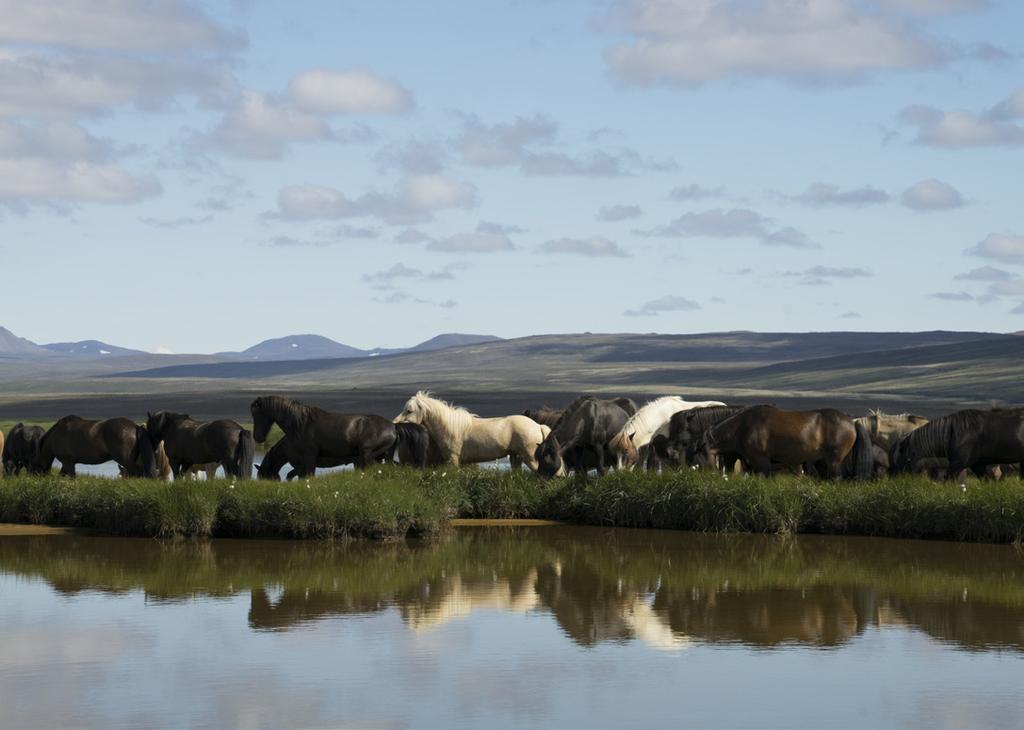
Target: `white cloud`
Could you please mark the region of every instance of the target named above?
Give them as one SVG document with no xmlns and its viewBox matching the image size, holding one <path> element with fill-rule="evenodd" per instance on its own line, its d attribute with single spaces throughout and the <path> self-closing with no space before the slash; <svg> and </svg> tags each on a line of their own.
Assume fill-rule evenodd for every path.
<svg viewBox="0 0 1024 730">
<path fill-rule="evenodd" d="M 207 101 L 222 100 L 235 93 L 234 78 L 215 65 L 177 59 L 159 62 L 150 60 L 117 58 L 95 54 L 71 54 L 59 55 L 21 54 L 0 48 L 0 116 L 76 116 L 105 114 L 118 107 L 132 105 L 142 108 L 156 108 L 178 94 L 191 95 Z"/>
<path fill-rule="evenodd" d="M 669 194 L 668 199 L 679 202 L 685 202 L 717 197 L 724 197 L 727 191 L 723 185 L 716 188 L 709 188 L 701 186 L 697 184 L 690 184 L 682 186 L 678 186 L 672 189 Z"/>
<path fill-rule="evenodd" d="M 255 91 L 246 91 L 240 96 L 236 105 L 227 111 L 221 123 L 211 136 L 210 140 L 227 154 L 238 157 L 258 159 L 276 159 L 283 155 L 289 142 L 306 142 L 330 139 L 333 132 L 321 118 L 294 108 L 285 101 Z"/>
<path fill-rule="evenodd" d="M 815 207 L 834 206 L 853 207 L 857 208 L 889 202 L 890 196 L 886 192 L 868 185 L 857 188 L 842 190 L 836 185 L 819 182 L 813 182 L 802 194 L 795 196 L 782 196 L 785 200 Z"/>
<path fill-rule="evenodd" d="M 278 210 L 271 216 L 291 220 L 336 219 L 363 217 L 374 217 L 393 225 L 404 225 L 431 220 L 433 212 L 444 209 L 472 207 L 476 201 L 475 188 L 470 184 L 456 181 L 441 175 L 424 175 L 405 178 L 399 182 L 394 193 L 388 194 L 371 191 L 353 199 L 332 187 L 313 185 L 286 186 L 278 192 Z"/>
<path fill-rule="evenodd" d="M 429 250 L 445 252 L 472 253 L 488 253 L 508 251 L 515 249 L 514 244 L 508 236 L 503 234 L 493 234 L 475 232 L 452 235 L 444 238 L 432 240 L 426 245 Z"/>
<path fill-rule="evenodd" d="M 602 237 L 593 237 L 585 239 L 562 238 L 548 241 L 541 245 L 538 250 L 543 253 L 554 254 L 570 254 L 591 257 L 628 257 L 628 253 L 620 248 L 617 243 Z"/>
<path fill-rule="evenodd" d="M 616 222 L 638 218 L 643 215 L 643 211 L 638 205 L 613 205 L 609 206 L 601 206 L 596 217 L 599 220 L 605 222 Z"/>
<path fill-rule="evenodd" d="M 926 105 L 917 105 L 906 108 L 900 113 L 900 121 L 917 129 L 914 143 L 928 146 L 950 148 L 959 148 L 993 146 L 1024 146 L 1024 127 L 1015 120 L 1024 119 L 1024 90 L 1020 90 L 989 109 L 981 113 L 960 109 L 945 111 Z"/>
<path fill-rule="evenodd" d="M 475 201 L 475 188 L 470 184 L 457 181 L 440 174 L 411 176 L 402 181 L 399 186 L 399 198 L 412 209 L 425 211 L 445 208 L 470 207 Z"/>
<path fill-rule="evenodd" d="M 553 142 L 557 135 L 558 125 L 553 121 L 540 115 L 529 118 L 520 117 L 509 123 L 500 123 L 492 125 L 484 125 L 477 117 L 465 114 L 462 118 L 464 127 L 456 143 L 464 161 L 472 165 L 485 166 L 500 166 L 518 163 L 526 154 L 527 147 L 536 144 L 547 144 Z"/>
<path fill-rule="evenodd" d="M 929 298 L 938 299 L 938 300 L 955 302 L 968 301 L 974 301 L 975 297 L 967 292 L 961 291 L 956 292 L 936 292 L 929 295 Z"/>
<path fill-rule="evenodd" d="M 764 0 L 758 3 L 723 0 L 619 0 L 607 21 L 613 30 L 631 36 L 630 41 L 614 45 L 605 55 L 610 71 L 620 81 L 633 84 L 669 83 L 690 86 L 732 76 L 771 76 L 815 81 L 856 79 L 873 72 L 892 69 L 920 69 L 940 66 L 958 53 L 948 45 L 927 36 L 893 16 L 850 0 Z"/>
<path fill-rule="evenodd" d="M 990 0 L 877 0 L 881 6 L 924 16 L 941 15 L 975 10 L 983 8 L 989 4 Z"/>
<path fill-rule="evenodd" d="M 921 181 L 908 188 L 901 196 L 901 200 L 904 205 L 915 210 L 924 211 L 944 210 L 962 207 L 965 203 L 964 199 L 960 192 L 949 184 L 933 178 Z"/>
<path fill-rule="evenodd" d="M 818 265 L 799 271 L 787 271 L 780 274 L 785 277 L 800 278 L 799 284 L 807 286 L 817 286 L 830 285 L 834 280 L 864 278 L 873 276 L 870 272 L 860 267 L 834 267 Z"/>
<path fill-rule="evenodd" d="M 1008 234 L 991 234 L 965 252 L 970 255 L 993 259 L 1013 264 L 1024 264 L 1024 236 Z"/>
<path fill-rule="evenodd" d="M 369 71 L 361 70 L 336 71 L 324 70 L 310 70 L 297 75 L 289 84 L 289 93 L 296 106 L 305 111 L 320 114 L 394 114 L 407 111 L 413 107 L 412 95 L 407 90 L 396 82 L 382 78 Z"/>
<path fill-rule="evenodd" d="M 623 312 L 624 316 L 636 317 L 647 316 L 656 316 L 660 313 L 664 312 L 683 311 L 691 311 L 700 309 L 700 305 L 696 302 L 681 296 L 671 295 L 667 295 L 660 298 L 646 302 L 641 307 L 634 309 L 630 309 Z"/>
<path fill-rule="evenodd" d="M 1015 275 L 1008 271 L 989 266 L 985 266 L 954 276 L 954 280 L 981 281 L 995 281 L 1006 280 L 1015 278 Z"/>
<path fill-rule="evenodd" d="M 32 124 L 0 119 L 0 158 L 17 159 L 33 158 L 89 160 L 96 161 L 108 159 L 113 153 L 110 143 L 95 137 L 79 125 L 68 122 L 54 121 Z"/>
<path fill-rule="evenodd" d="M 123 168 L 111 164 L 77 161 L 66 163 L 38 158 L 22 159 L 0 159 L 0 200 L 32 203 L 69 202 L 130 203 L 160 194 L 162 188 L 156 178 L 135 176 Z"/>
<path fill-rule="evenodd" d="M 778 245 L 802 248 L 819 248 L 820 246 L 809 239 L 806 234 L 792 227 L 775 228 L 772 220 L 752 210 L 746 209 L 713 209 L 700 212 L 688 212 L 666 225 L 651 229 L 633 231 L 638 235 L 672 237 L 753 238 L 766 245 Z"/>
<path fill-rule="evenodd" d="M 57 0 L 0 0 L 0 41 L 92 49 L 111 49 L 133 51 L 165 51 L 183 49 L 219 49 L 239 45 L 241 37 L 223 29 L 191 3 L 174 0 Z"/>
</svg>

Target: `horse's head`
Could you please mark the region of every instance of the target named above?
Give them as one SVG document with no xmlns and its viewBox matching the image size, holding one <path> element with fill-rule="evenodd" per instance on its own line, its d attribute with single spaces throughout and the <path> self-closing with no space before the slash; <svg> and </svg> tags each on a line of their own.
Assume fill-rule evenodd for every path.
<svg viewBox="0 0 1024 730">
<path fill-rule="evenodd" d="M 151 413 L 147 412 L 147 418 L 145 428 L 150 439 L 155 448 L 160 442 L 164 440 L 164 433 L 167 423 L 167 414 L 163 411 L 155 413 Z"/>
<path fill-rule="evenodd" d="M 261 443 L 265 442 L 275 421 L 273 416 L 268 411 L 268 404 L 265 397 L 258 397 L 251 403 L 250 410 L 253 420 L 253 438 L 257 443 Z"/>
<path fill-rule="evenodd" d="M 618 433 L 608 444 L 612 452 L 616 455 L 619 467 L 631 470 L 639 463 L 640 459 L 639 452 L 634 443 L 635 432 L 628 433 L 624 430 Z"/>
<path fill-rule="evenodd" d="M 715 447 L 712 432 L 708 429 L 698 436 L 694 437 L 691 435 L 689 444 L 686 449 L 686 460 L 688 464 L 704 469 L 717 469 L 718 461 L 718 451 Z"/>
<path fill-rule="evenodd" d="M 534 457 L 538 464 L 537 473 L 544 477 L 563 476 L 565 472 L 564 463 L 560 453 L 560 446 L 555 436 L 552 432 L 535 449 Z"/>
<path fill-rule="evenodd" d="M 889 472 L 892 474 L 898 474 L 907 472 L 911 470 L 914 464 L 914 460 L 905 436 L 891 446 L 889 452 Z"/>
<path fill-rule="evenodd" d="M 393 423 L 410 423 L 423 424 L 425 418 L 426 410 L 419 393 L 407 400 L 401 413 L 393 419 Z"/>
<path fill-rule="evenodd" d="M 280 476 L 279 469 L 275 470 L 270 462 L 267 458 L 264 458 L 263 462 L 257 465 L 257 479 L 266 480 L 280 481 Z"/>
</svg>

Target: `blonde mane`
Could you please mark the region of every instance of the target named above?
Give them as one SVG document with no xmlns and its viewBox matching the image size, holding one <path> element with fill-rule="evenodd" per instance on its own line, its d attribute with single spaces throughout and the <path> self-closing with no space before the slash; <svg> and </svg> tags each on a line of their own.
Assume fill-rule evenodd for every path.
<svg viewBox="0 0 1024 730">
<path fill-rule="evenodd" d="M 424 414 L 424 425 L 431 431 L 436 431 L 439 440 L 447 444 L 458 442 L 473 425 L 473 420 L 479 417 L 462 407 L 454 405 L 431 395 L 430 391 L 418 391 L 411 399 Z"/>
<path fill-rule="evenodd" d="M 638 409 L 636 413 L 629 418 L 621 429 L 621 433 L 628 435 L 639 434 L 642 441 L 641 445 L 649 441 L 664 422 L 663 414 L 665 409 L 684 405 L 687 402 L 678 396 L 663 396 L 648 402 Z"/>
</svg>

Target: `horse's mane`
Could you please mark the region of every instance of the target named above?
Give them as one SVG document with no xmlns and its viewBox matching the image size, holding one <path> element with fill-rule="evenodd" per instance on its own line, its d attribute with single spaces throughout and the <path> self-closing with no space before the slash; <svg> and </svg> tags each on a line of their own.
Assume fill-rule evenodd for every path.
<svg viewBox="0 0 1024 730">
<path fill-rule="evenodd" d="M 984 415 L 980 410 L 968 409 L 950 414 L 931 421 L 911 432 L 899 442 L 907 451 L 909 457 L 915 461 L 922 458 L 947 456 L 949 441 L 951 432 L 963 429 L 977 429 L 981 427 Z"/>
<path fill-rule="evenodd" d="M 328 412 L 316 406 L 306 405 L 298 401 L 277 395 L 261 396 L 259 400 L 264 410 L 270 415 L 281 425 L 284 431 L 284 424 L 280 422 L 286 417 L 296 429 L 302 429 L 312 416 L 324 415 Z"/>
<path fill-rule="evenodd" d="M 686 418 L 687 430 L 691 431 L 695 428 L 702 432 L 706 429 L 746 409 L 747 406 L 707 406 L 709 407 L 696 408 L 685 412 Z"/>
<path fill-rule="evenodd" d="M 655 413 L 660 414 L 664 408 L 684 402 L 680 396 L 664 396 L 650 401 L 638 409 L 636 413 L 631 416 L 624 425 L 621 431 L 623 434 L 642 433 L 645 438 L 650 438 L 660 427 L 663 421 L 654 426 L 652 422 Z"/>
<path fill-rule="evenodd" d="M 596 400 L 596 396 L 592 394 L 584 394 L 571 401 L 563 410 L 561 415 L 551 427 L 553 433 L 582 405 L 586 402 L 592 400 Z"/>
<path fill-rule="evenodd" d="M 443 436 L 449 439 L 457 434 L 461 436 L 472 426 L 472 422 L 477 416 L 461 406 L 457 406 L 433 396 L 427 391 L 418 391 L 412 398 L 420 408 L 424 410 L 428 416 L 431 425 Z"/>
</svg>

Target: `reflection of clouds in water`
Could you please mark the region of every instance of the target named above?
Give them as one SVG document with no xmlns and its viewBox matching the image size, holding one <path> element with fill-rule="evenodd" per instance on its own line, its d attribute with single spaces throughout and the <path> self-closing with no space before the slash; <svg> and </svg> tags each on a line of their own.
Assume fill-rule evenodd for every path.
<svg viewBox="0 0 1024 730">
<path fill-rule="evenodd" d="M 14 631 L 0 632 L 0 726 L 18 728 L 101 727 L 107 724 L 98 699 L 111 684 L 117 683 L 125 657 L 146 657 L 157 643 L 152 633 L 128 626 L 91 628 L 48 626 L 19 631 L 15 625 Z"/>
<path fill-rule="evenodd" d="M 951 687 L 950 690 L 930 692 L 918 698 L 916 708 L 916 715 L 908 720 L 903 726 L 913 728 L 925 728 L 929 730 L 971 730 L 975 728 L 986 728 L 990 730 L 1014 730 L 1021 727 L 1024 716 L 1024 701 L 1020 696 L 1010 697 L 996 693 L 974 692 L 968 694 Z"/>
</svg>

